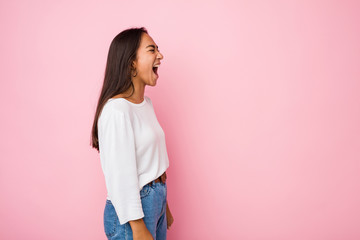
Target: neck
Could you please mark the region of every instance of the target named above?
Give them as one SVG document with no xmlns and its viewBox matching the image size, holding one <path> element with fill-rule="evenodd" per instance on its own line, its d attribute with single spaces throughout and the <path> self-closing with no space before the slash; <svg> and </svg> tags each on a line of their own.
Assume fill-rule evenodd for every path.
<svg viewBox="0 0 360 240">
<path fill-rule="evenodd" d="M 130 99 L 134 102 L 136 103 L 140 103 L 143 102 L 144 99 L 145 85 L 140 83 L 136 81 L 133 81 L 134 86 L 134 90 L 133 94 L 129 97 L 132 92 L 132 88 L 129 88 L 128 91 L 124 92 L 126 93 L 124 94 L 126 99 Z"/>
</svg>

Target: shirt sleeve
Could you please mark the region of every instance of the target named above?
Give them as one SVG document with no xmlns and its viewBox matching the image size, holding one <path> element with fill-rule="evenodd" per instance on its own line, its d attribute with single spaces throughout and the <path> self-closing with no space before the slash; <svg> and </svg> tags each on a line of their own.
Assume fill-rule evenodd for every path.
<svg viewBox="0 0 360 240">
<path fill-rule="evenodd" d="M 136 159 L 136 152 L 134 134 L 130 119 L 125 113 L 117 110 L 114 110 L 107 113 L 99 124 L 98 128 L 99 130 L 99 150 L 101 159 L 101 163 L 105 179 L 106 186 L 108 194 L 118 216 L 120 224 L 124 224 L 130 220 L 136 220 L 144 217 L 141 201 Z"/>
</svg>

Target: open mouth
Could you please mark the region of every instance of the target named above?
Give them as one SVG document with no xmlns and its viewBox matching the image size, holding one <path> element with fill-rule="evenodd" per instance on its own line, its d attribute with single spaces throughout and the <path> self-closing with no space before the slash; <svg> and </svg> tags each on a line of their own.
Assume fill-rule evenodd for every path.
<svg viewBox="0 0 360 240">
<path fill-rule="evenodd" d="M 157 76 L 158 74 L 157 73 L 158 67 L 153 67 L 153 71 Z"/>
</svg>

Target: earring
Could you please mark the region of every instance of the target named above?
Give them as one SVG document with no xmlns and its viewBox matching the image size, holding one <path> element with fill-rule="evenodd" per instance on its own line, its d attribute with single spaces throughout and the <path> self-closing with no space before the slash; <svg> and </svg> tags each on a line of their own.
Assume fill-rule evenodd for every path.
<svg viewBox="0 0 360 240">
<path fill-rule="evenodd" d="M 135 77 L 136 77 L 138 73 L 136 69 L 134 70 L 136 70 L 136 74 L 132 76 Z"/>
</svg>

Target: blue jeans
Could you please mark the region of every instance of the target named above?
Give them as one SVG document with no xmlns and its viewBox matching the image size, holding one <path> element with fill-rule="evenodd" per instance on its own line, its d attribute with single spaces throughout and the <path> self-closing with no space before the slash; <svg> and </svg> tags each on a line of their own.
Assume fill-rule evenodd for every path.
<svg viewBox="0 0 360 240">
<path fill-rule="evenodd" d="M 152 186 L 146 185 L 141 189 L 140 194 L 144 216 L 143 220 L 147 228 L 150 232 L 155 240 L 166 240 L 167 228 L 166 210 L 167 188 L 166 182 L 162 183 L 161 181 L 156 183 L 152 180 Z M 120 223 L 114 207 L 110 200 L 106 199 L 106 202 L 104 212 L 104 230 L 106 235 L 109 240 L 133 240 L 133 235 L 131 227 L 129 221 L 121 225 Z"/>
</svg>

